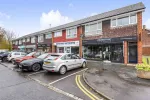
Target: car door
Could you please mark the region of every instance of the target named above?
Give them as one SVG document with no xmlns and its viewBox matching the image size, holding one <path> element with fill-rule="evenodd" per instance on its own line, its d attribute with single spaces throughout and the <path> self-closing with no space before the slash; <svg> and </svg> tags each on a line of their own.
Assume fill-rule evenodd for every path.
<svg viewBox="0 0 150 100">
<path fill-rule="evenodd" d="M 72 59 L 74 59 L 74 65 L 75 63 L 74 67 L 76 68 L 81 66 L 82 65 L 82 61 L 81 60 L 77 55 L 72 55 Z"/>
<path fill-rule="evenodd" d="M 14 54 L 14 58 L 21 57 L 21 53 L 19 52 L 15 52 Z"/>
<path fill-rule="evenodd" d="M 68 70 L 69 70 L 74 68 L 75 66 L 75 59 L 72 59 L 72 55 L 70 54 L 66 54 L 65 57 L 65 61 L 64 59 L 66 66 L 67 64 Z"/>
</svg>

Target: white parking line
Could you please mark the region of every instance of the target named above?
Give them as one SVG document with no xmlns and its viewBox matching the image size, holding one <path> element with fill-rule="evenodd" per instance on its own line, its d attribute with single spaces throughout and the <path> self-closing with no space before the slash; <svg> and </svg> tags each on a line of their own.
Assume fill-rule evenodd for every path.
<svg viewBox="0 0 150 100">
<path fill-rule="evenodd" d="M 62 78 L 61 78 L 50 83 L 48 84 L 51 85 L 57 82 L 69 77 L 81 72 L 87 70 L 89 68 L 85 68 L 85 69 L 79 71 L 71 74 Z"/>
<path fill-rule="evenodd" d="M 44 72 L 47 72 L 44 70 L 42 71 L 37 72 L 27 75 L 29 76 L 37 74 Z"/>
</svg>

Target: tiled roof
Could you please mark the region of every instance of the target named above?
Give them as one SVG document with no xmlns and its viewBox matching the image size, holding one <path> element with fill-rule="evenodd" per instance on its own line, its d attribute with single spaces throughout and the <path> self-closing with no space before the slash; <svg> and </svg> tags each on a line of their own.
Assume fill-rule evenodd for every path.
<svg viewBox="0 0 150 100">
<path fill-rule="evenodd" d="M 143 3 L 141 2 L 138 3 L 124 7 L 110 11 L 106 12 L 96 15 L 92 16 L 82 19 L 72 22 L 65 24 L 55 27 L 40 31 L 26 35 L 19 38 L 18 39 L 24 38 L 25 37 L 37 35 L 43 33 L 54 31 L 61 29 L 64 29 L 65 28 L 74 26 L 86 23 L 93 21 L 102 19 L 107 18 L 118 15 L 126 13 L 135 11 L 145 9 L 145 7 Z"/>
</svg>

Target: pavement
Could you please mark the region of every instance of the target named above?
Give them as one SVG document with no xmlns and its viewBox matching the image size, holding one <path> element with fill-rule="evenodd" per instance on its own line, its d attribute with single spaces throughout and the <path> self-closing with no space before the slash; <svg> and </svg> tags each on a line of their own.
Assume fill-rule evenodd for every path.
<svg viewBox="0 0 150 100">
<path fill-rule="evenodd" d="M 150 80 L 141 79 L 136 76 L 136 71 L 134 67 L 132 66 L 128 66 L 120 64 L 108 63 L 88 61 L 88 66 L 92 66 L 87 70 L 85 71 L 84 76 L 83 75 L 85 81 L 86 81 L 89 86 L 99 93 L 104 95 L 105 96 L 110 99 L 119 100 L 149 100 L 150 96 Z"/>
<path fill-rule="evenodd" d="M 60 75 L 57 73 L 53 73 L 47 72 L 44 70 L 42 70 L 38 72 L 34 72 L 30 71 L 31 72 L 26 71 L 24 72 L 20 71 L 17 67 L 10 63 L 6 62 L 4 63 L 0 62 L 0 100 L 91 100 L 91 98 L 99 98 L 97 99 L 92 99 L 95 100 L 104 100 L 106 99 L 102 97 L 95 92 L 96 91 L 91 90 L 89 86 L 83 81 L 82 76 L 83 72 L 88 68 L 79 68 L 74 70 L 69 71 L 64 75 Z M 76 80 L 77 76 L 80 76 L 80 79 Z M 87 67 L 89 68 L 90 66 Z M 88 94 L 87 92 L 88 90 Z"/>
</svg>

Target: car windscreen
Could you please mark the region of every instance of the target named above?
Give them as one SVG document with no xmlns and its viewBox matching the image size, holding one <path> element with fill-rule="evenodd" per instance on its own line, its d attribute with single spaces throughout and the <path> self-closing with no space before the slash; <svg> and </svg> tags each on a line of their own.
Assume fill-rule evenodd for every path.
<svg viewBox="0 0 150 100">
<path fill-rule="evenodd" d="M 32 52 L 26 55 L 27 56 L 31 56 L 36 53 L 34 52 Z"/>
<path fill-rule="evenodd" d="M 50 60 L 54 60 L 59 58 L 61 56 L 59 55 L 51 55 L 46 59 Z"/>
<path fill-rule="evenodd" d="M 46 53 L 47 54 L 43 54 L 37 57 L 38 58 L 44 59 L 45 58 L 49 55 Z"/>
</svg>

